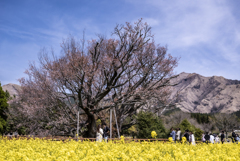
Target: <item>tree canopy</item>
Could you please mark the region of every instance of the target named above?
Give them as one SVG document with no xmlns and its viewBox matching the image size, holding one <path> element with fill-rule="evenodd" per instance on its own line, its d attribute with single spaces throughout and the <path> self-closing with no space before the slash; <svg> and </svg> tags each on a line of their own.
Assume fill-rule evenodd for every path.
<svg viewBox="0 0 240 161">
<path fill-rule="evenodd" d="M 65 40 L 62 44 L 62 55 L 58 58 L 52 51 L 53 58 L 49 58 L 49 54 L 46 50 L 42 50 L 39 58 L 40 64 L 38 68 L 35 64 L 30 64 L 29 68 L 26 72 L 29 78 L 21 78 L 20 82 L 22 89 L 20 96 L 26 104 L 25 111 L 32 111 L 31 115 L 35 115 L 50 120 L 47 124 L 60 129 L 65 130 L 63 125 L 69 124 L 71 128 L 75 128 L 77 117 L 77 111 L 80 110 L 80 124 L 87 129 L 84 136 L 94 137 L 96 133 L 96 119 L 101 117 L 100 113 L 105 110 L 115 107 L 117 112 L 118 120 L 121 129 L 123 121 L 126 117 L 131 116 L 140 108 L 150 101 L 156 101 L 160 108 L 166 105 L 170 93 L 171 79 L 176 77 L 172 72 L 177 65 L 178 59 L 173 57 L 167 53 L 167 48 L 159 45 L 155 43 L 153 34 L 151 32 L 151 27 L 140 20 L 133 24 L 127 23 L 124 25 L 117 25 L 112 33 L 113 37 L 108 39 L 99 35 L 98 39 L 89 40 L 87 46 L 84 41 L 78 42 L 72 37 Z M 40 112 L 41 114 L 36 115 L 36 111 Z"/>
</svg>

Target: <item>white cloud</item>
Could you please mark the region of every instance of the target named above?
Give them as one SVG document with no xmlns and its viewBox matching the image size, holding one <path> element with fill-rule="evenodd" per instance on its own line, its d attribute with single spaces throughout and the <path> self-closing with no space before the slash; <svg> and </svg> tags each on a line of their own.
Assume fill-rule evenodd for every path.
<svg viewBox="0 0 240 161">
<path fill-rule="evenodd" d="M 230 75 L 233 70 L 240 70 L 240 55 L 239 51 L 240 47 L 240 31 L 238 17 L 234 15 L 226 0 L 219 0 L 217 1 L 207 0 L 135 0 L 125 0 L 133 5 L 132 10 L 127 13 L 128 17 L 120 15 L 115 18 L 115 22 L 109 22 L 109 18 L 106 21 L 98 20 L 92 16 L 79 16 L 71 14 L 70 12 L 60 16 L 57 14 L 51 14 L 47 17 L 39 17 L 44 24 L 36 28 L 31 25 L 22 24 L 25 31 L 21 31 L 18 27 L 12 27 L 0 25 L 0 30 L 10 35 L 25 40 L 25 44 L 16 45 L 14 53 L 24 53 L 25 59 L 29 59 L 30 52 L 27 47 L 31 48 L 31 52 L 39 52 L 39 48 L 52 46 L 55 50 L 57 55 L 60 48 L 60 44 L 64 38 L 71 34 L 77 38 L 81 38 L 84 29 L 86 29 L 86 40 L 96 37 L 96 33 L 105 34 L 110 34 L 116 23 L 123 23 L 126 21 L 134 22 L 141 17 L 153 27 L 152 33 L 155 35 L 155 40 L 162 45 L 167 44 L 170 52 L 174 55 L 179 55 L 182 57 L 178 71 L 181 72 L 187 70 L 195 72 L 204 72 L 208 75 L 215 75 L 215 73 L 222 73 Z M 232 65 L 225 69 L 218 69 L 224 61 L 226 66 L 227 63 Z M 236 77 L 240 80 L 240 75 L 237 76 L 232 74 L 231 78 Z M 14 42 L 12 42 L 11 46 L 15 46 Z M 24 45 L 23 49 L 20 45 Z M 33 45 L 36 42 L 37 46 Z M 118 12 L 114 10 L 111 12 Z"/>
<path fill-rule="evenodd" d="M 171 1 L 163 0 L 151 0 L 145 1 L 133 0 L 130 2 L 136 5 L 140 5 L 137 7 L 146 6 L 154 11 L 154 16 L 153 14 L 143 20 L 156 22 L 153 26 L 153 31 L 155 35 L 156 42 L 161 42 L 162 45 L 167 44 L 171 52 L 174 52 L 181 56 L 180 65 L 182 69 L 192 70 L 205 72 L 208 76 L 210 73 L 228 73 L 233 73 L 234 70 L 240 70 L 240 51 L 239 53 L 240 46 L 239 42 L 240 38 L 240 25 L 238 20 L 239 16 L 234 15 L 232 9 L 229 5 L 227 0 L 212 1 L 208 0 L 169 0 Z M 226 65 L 231 63 L 231 69 L 230 67 L 223 69 L 223 65 Z M 232 74 L 232 77 L 240 78 L 240 74 L 236 75 Z M 218 64 L 222 62 L 222 66 Z M 232 71 L 227 72 L 229 69 Z M 181 64 L 183 62 L 187 64 Z M 189 61 L 189 63 L 185 62 Z"/>
<path fill-rule="evenodd" d="M 153 17 L 149 18 L 146 17 L 144 20 L 149 21 L 156 29 L 159 36 L 164 35 L 164 39 L 176 47 L 180 47 L 181 46 L 186 47 L 194 45 L 198 45 L 200 43 L 209 43 L 214 41 L 219 38 L 224 38 L 222 33 L 226 33 L 233 29 L 235 21 L 234 17 L 233 17 L 229 8 L 224 1 L 195 0 L 173 0 L 169 1 L 159 0 L 148 0 L 145 5 L 149 5 L 149 8 L 158 8 L 155 10 L 158 10 Z M 140 1 L 131 1 L 137 3 Z"/>
</svg>

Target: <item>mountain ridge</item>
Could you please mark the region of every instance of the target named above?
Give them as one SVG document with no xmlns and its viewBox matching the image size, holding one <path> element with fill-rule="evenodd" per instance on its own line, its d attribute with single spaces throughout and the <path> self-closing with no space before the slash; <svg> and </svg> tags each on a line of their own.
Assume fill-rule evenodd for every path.
<svg viewBox="0 0 240 161">
<path fill-rule="evenodd" d="M 216 113 L 214 112 L 231 113 L 240 110 L 240 80 L 235 80 L 227 79 L 221 76 L 205 77 L 199 74 L 195 73 L 188 73 L 182 72 L 184 73 L 180 73 L 178 77 L 172 80 L 172 83 L 176 83 L 179 85 L 172 87 L 172 94 L 170 98 L 177 97 L 174 101 L 177 107 L 186 112 L 197 113 Z"/>
<path fill-rule="evenodd" d="M 175 78 L 171 80 L 171 84 L 178 84 L 172 87 L 172 92 L 170 97 L 178 108 L 185 112 L 194 113 L 214 113 L 218 112 L 223 113 L 232 113 L 240 110 L 240 80 L 235 80 L 227 79 L 221 76 L 216 76 L 206 77 L 196 73 L 188 73 L 182 72 Z M 15 96 L 18 97 L 18 93 L 21 89 L 21 86 L 14 84 L 10 83 L 2 86 L 2 87 L 5 92 L 7 89 L 11 96 Z"/>
<path fill-rule="evenodd" d="M 21 86 L 16 84 L 10 83 L 9 84 L 3 85 L 2 88 L 4 91 L 5 93 L 7 89 L 7 91 L 8 91 L 11 97 L 14 97 L 14 94 L 17 98 L 18 97 L 18 93 L 21 89 Z"/>
</svg>

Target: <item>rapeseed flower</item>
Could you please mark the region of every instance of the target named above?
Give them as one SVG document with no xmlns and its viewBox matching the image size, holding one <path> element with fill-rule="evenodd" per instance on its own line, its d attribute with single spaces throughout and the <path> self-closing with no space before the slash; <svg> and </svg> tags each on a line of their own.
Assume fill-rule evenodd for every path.
<svg viewBox="0 0 240 161">
<path fill-rule="evenodd" d="M 151 134 L 152 138 L 156 138 L 157 134 L 155 131 L 152 131 Z"/>
<path fill-rule="evenodd" d="M 171 144 L 160 142 L 148 142 L 142 143 L 136 142 L 124 143 L 124 138 L 122 135 L 121 141 L 116 143 L 112 142 L 104 143 L 106 142 L 98 142 L 82 141 L 84 142 L 79 141 L 77 142 L 73 140 L 63 142 L 61 141 L 54 141 L 35 138 L 25 139 L 17 139 L 7 140 L 6 138 L 0 139 L 0 161 L 11 160 L 17 161 L 24 160 L 54 161 L 52 160 L 63 161 L 67 160 L 72 161 L 81 160 L 85 161 L 106 160 L 106 161 L 111 160 L 137 160 L 135 161 L 143 160 L 164 160 L 169 161 L 173 160 L 186 161 L 194 160 L 198 161 L 209 160 L 240 160 L 240 154 L 238 153 L 240 149 L 240 144 L 227 143 L 221 144 L 198 144 L 195 146 L 190 146 L 186 144 L 177 143 L 175 144 Z"/>
</svg>

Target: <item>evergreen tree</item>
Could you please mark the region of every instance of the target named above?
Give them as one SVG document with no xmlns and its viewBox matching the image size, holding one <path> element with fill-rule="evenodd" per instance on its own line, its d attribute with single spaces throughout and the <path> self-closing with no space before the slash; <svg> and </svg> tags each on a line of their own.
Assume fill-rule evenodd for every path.
<svg viewBox="0 0 240 161">
<path fill-rule="evenodd" d="M 0 84 L 0 133 L 2 134 L 4 130 L 4 129 L 6 126 L 6 121 L 7 117 L 4 111 L 7 110 L 8 105 L 6 95 L 1 86 L 1 82 Z"/>
<path fill-rule="evenodd" d="M 207 114 L 206 123 L 207 123 L 211 122 L 209 120 L 209 116 Z"/>
<path fill-rule="evenodd" d="M 179 126 L 182 132 L 183 131 L 184 132 L 186 130 L 192 131 L 193 132 L 196 139 L 196 140 L 200 140 L 203 132 L 201 129 L 197 128 L 193 125 L 190 123 L 189 122 L 187 119 L 184 119 L 180 124 Z"/>
<path fill-rule="evenodd" d="M 209 118 L 209 114 L 195 113 L 191 113 L 191 117 L 195 119 L 196 119 L 199 124 L 209 123 L 210 122 Z"/>
<path fill-rule="evenodd" d="M 7 100 L 11 99 L 10 98 L 10 92 L 9 94 L 8 90 L 6 90 L 5 95 Z"/>
<path fill-rule="evenodd" d="M 150 112 L 144 112 L 142 111 L 138 113 L 137 118 L 137 127 L 138 133 L 137 137 L 140 138 L 151 138 L 151 132 L 154 131 L 157 133 L 157 138 L 162 138 L 166 137 L 166 132 L 163 124 L 160 118 L 159 118 L 152 113 Z"/>
<path fill-rule="evenodd" d="M 197 128 L 196 127 L 194 135 L 196 140 L 201 140 L 201 139 L 203 132 L 201 129 Z"/>
<path fill-rule="evenodd" d="M 205 122 L 206 118 L 205 120 L 206 116 L 204 114 L 201 118 L 201 123 L 205 123 Z"/>
<path fill-rule="evenodd" d="M 201 124 L 201 122 L 200 115 L 197 115 L 196 120 L 197 118 L 197 122 Z"/>
<path fill-rule="evenodd" d="M 195 127 L 189 123 L 190 122 L 186 119 L 184 119 L 180 124 L 179 126 L 182 132 L 183 131 L 187 130 L 195 132 Z"/>
</svg>

